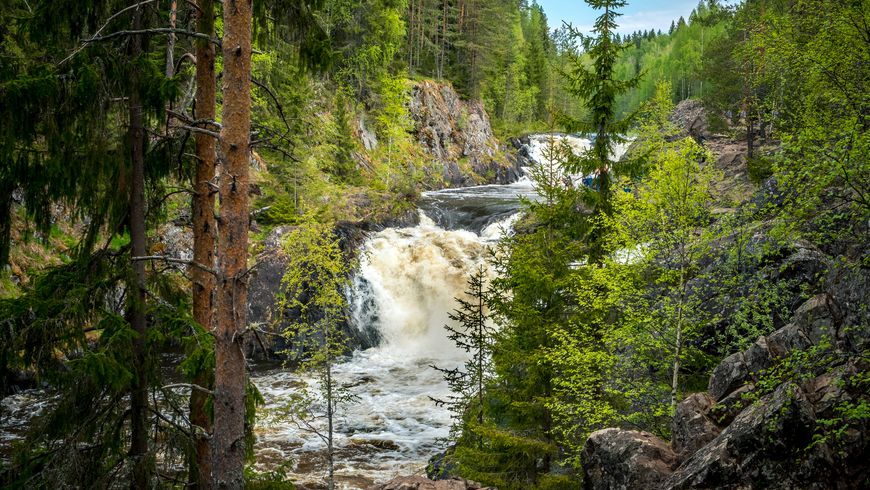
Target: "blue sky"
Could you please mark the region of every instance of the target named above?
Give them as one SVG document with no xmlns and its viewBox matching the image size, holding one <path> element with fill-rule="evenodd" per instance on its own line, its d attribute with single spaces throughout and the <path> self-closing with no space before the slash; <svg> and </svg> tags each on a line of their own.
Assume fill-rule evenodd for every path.
<svg viewBox="0 0 870 490">
<path fill-rule="evenodd" d="M 639 30 L 660 29 L 665 33 L 669 29 L 671 21 L 683 16 L 688 20 L 689 14 L 698 4 L 698 0 L 628 0 L 628 5 L 620 11 L 623 15 L 618 19 L 619 27 L 616 31 L 623 34 Z M 588 33 L 596 17 L 601 14 L 587 5 L 583 0 L 536 0 L 543 7 L 548 19 L 548 23 L 551 28 L 561 27 L 563 20 L 572 23 L 584 33 Z"/>
</svg>

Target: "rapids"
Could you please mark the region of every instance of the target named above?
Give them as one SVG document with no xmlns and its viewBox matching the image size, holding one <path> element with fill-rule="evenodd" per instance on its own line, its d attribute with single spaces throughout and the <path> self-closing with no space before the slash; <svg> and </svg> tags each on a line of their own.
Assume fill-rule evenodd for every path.
<svg viewBox="0 0 870 490">
<path fill-rule="evenodd" d="M 348 293 L 351 323 L 359 329 L 373 326 L 380 332 L 381 345 L 364 351 L 358 350 L 334 367 L 338 382 L 359 398 L 338 411 L 335 418 L 336 475 L 339 489 L 363 488 L 399 475 L 422 474 L 430 456 L 444 449 L 451 422 L 449 413 L 431 400 L 448 396 L 447 385 L 432 365 L 451 368 L 461 365 L 465 356 L 447 339 L 443 326 L 450 322 L 448 315 L 456 306 L 454 297 L 463 294 L 470 271 L 486 263 L 487 251 L 505 233 L 509 233 L 521 207 L 520 198 L 536 199 L 534 184 L 527 176 L 512 184 L 483 186 L 427 192 L 421 197 L 419 226 L 408 228 L 390 228 L 371 235 L 364 244 L 360 268 Z M 281 414 L 289 398 L 302 384 L 315 389 L 318 380 L 281 369 L 254 368 L 251 376 L 267 403 L 258 414 L 255 449 L 256 468 L 265 471 L 281 468 L 289 478 L 310 488 L 325 488 L 325 442 Z M 0 455 L 6 453 L 13 442 L 20 439 L 31 417 L 51 403 L 44 390 L 29 390 L 0 399 Z M 534 164 L 541 163 L 549 135 L 532 135 L 524 151 Z M 554 135 L 577 151 L 588 147 L 589 140 L 575 136 Z M 321 420 L 313 424 L 321 430 L 326 424 Z M 570 176 L 575 182 L 583 176 Z"/>
<path fill-rule="evenodd" d="M 423 474 L 428 458 L 444 449 L 451 424 L 450 414 L 431 400 L 449 395 L 447 385 L 432 365 L 451 368 L 461 365 L 466 357 L 448 340 L 443 326 L 451 322 L 448 315 L 456 306 L 455 297 L 464 293 L 469 273 L 480 265 L 486 266 L 487 248 L 510 230 L 521 206 L 520 198 L 537 199 L 534 184 L 527 176 L 512 184 L 449 189 L 423 193 L 420 205 L 420 224 L 414 228 L 388 229 L 371 235 L 365 243 L 360 267 L 348 296 L 352 323 L 358 328 L 375 325 L 382 338 L 380 346 L 357 352 L 336 367 L 337 380 L 360 398 L 344 407 L 336 416 L 336 475 L 339 488 L 362 488 L 400 475 Z M 269 415 L 257 425 L 257 461 L 262 470 L 292 459 L 289 475 L 295 480 L 310 486 L 320 486 L 326 473 L 325 443 L 316 435 L 301 429 L 289 421 Z M 303 383 L 315 389 L 318 381 L 278 370 L 255 375 L 254 380 L 267 401 L 266 414 L 278 412 L 287 395 Z M 532 135 L 524 151 L 535 164 L 541 163 L 550 135 Z M 565 140 L 576 153 L 588 148 L 589 140 L 569 135 L 553 135 L 557 141 Z M 577 182 L 583 176 L 572 176 Z"/>
</svg>

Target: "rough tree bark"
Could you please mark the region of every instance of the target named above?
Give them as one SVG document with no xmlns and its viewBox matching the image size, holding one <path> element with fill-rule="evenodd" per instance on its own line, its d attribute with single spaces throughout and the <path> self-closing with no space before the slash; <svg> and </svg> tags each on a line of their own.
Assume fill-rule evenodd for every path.
<svg viewBox="0 0 870 490">
<path fill-rule="evenodd" d="M 194 243 L 193 262 L 214 268 L 214 255 L 216 228 L 214 212 L 215 197 L 210 185 L 215 175 L 216 141 L 212 136 L 202 133 L 196 133 L 195 138 L 197 158 L 192 215 Z M 212 420 L 206 409 L 207 393 L 193 388 L 190 399 L 190 418 L 191 424 L 202 429 L 194 443 L 194 457 L 190 465 L 190 484 L 197 489 L 212 489 L 212 457 L 208 439 L 202 436 L 211 432 Z M 215 120 L 215 49 L 211 42 L 198 39 L 196 49 L 196 119 Z M 212 274 L 197 267 L 192 267 L 190 271 L 192 280 L 193 314 L 195 321 L 210 331 L 214 329 L 213 319 L 215 278 Z M 200 0 L 197 22 L 197 31 L 214 38 L 214 0 Z M 213 373 L 201 372 L 193 380 L 196 385 L 207 387 L 212 384 Z"/>
<path fill-rule="evenodd" d="M 245 279 L 249 225 L 248 206 L 249 172 L 248 168 L 250 123 L 252 0 L 225 0 L 223 8 L 224 32 L 222 47 L 224 68 L 223 73 L 223 126 L 220 134 L 223 163 L 220 181 L 220 211 L 218 252 L 219 276 L 216 322 L 215 351 L 214 429 L 212 438 L 214 483 L 217 488 L 243 488 L 245 396 L 246 373 L 242 344 L 246 320 L 247 287 Z"/>
<path fill-rule="evenodd" d="M 131 488 L 136 490 L 149 488 L 149 471 L 147 418 L 148 414 L 146 354 L 145 338 L 147 334 L 147 323 L 145 313 L 146 287 L 145 262 L 141 260 L 132 261 L 133 273 L 132 284 L 128 284 L 129 298 L 129 320 L 137 336 L 133 343 L 134 369 L 136 378 L 133 385 L 131 395 L 131 440 L 129 453 L 132 463 Z M 144 134 L 142 108 L 139 91 L 140 75 L 135 63 L 130 75 L 130 92 L 128 101 L 129 121 L 129 131 L 132 171 L 129 201 L 129 219 L 132 257 L 141 257 L 146 255 L 145 197 L 144 192 L 145 179 L 144 162 Z M 143 53 L 141 35 L 133 35 L 130 40 L 129 54 L 133 61 Z M 142 10 L 138 8 L 134 11 L 133 22 L 133 30 L 142 29 Z"/>
</svg>

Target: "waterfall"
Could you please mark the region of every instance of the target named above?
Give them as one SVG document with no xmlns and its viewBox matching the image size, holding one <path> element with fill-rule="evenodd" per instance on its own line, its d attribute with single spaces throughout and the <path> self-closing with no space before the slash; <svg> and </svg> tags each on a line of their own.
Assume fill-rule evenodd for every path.
<svg viewBox="0 0 870 490">
<path fill-rule="evenodd" d="M 437 359 L 457 356 L 442 327 L 450 322 L 448 315 L 456 306 L 454 298 L 465 290 L 469 273 L 481 265 L 486 265 L 486 244 L 478 234 L 464 230 L 444 230 L 423 214 L 417 227 L 385 230 L 371 237 L 364 247 L 359 270 L 353 289 L 352 322 L 360 328 L 373 324 L 377 325 L 382 339 L 381 349 L 391 351 L 405 358 L 418 358 Z"/>
<path fill-rule="evenodd" d="M 415 227 L 387 229 L 371 235 L 361 249 L 360 266 L 349 294 L 351 323 L 359 329 L 376 328 L 381 338 L 380 346 L 353 353 L 351 357 L 336 366 L 334 374 L 342 385 L 351 387 L 359 398 L 339 412 L 336 421 L 336 445 L 339 449 L 337 476 L 342 488 L 364 488 L 374 481 L 384 481 L 396 476 L 420 473 L 428 457 L 443 449 L 441 441 L 448 437 L 451 420 L 449 411 L 432 403 L 432 398 L 446 399 L 450 392 L 440 373 L 432 365 L 450 368 L 460 366 L 467 357 L 446 336 L 444 325 L 451 323 L 448 314 L 456 308 L 455 297 L 463 295 L 471 272 L 481 265 L 487 266 L 487 251 L 510 227 L 517 215 L 490 222 L 477 233 L 464 229 L 446 229 L 439 226 L 421 210 L 420 223 Z M 283 459 L 293 458 L 298 461 L 292 476 L 301 483 L 316 483 L 322 475 L 324 444 L 318 437 L 286 422 L 265 420 L 258 428 L 257 461 L 264 469 Z M 267 409 L 280 409 L 282 401 L 302 383 L 316 389 L 317 380 L 280 370 L 253 379 L 267 400 Z M 489 205 L 503 210 L 504 202 L 490 199 Z M 506 186 L 501 186 L 510 197 L 516 206 L 516 195 Z M 468 221 L 454 219 L 450 222 L 468 225 Z"/>
<path fill-rule="evenodd" d="M 348 294 L 351 325 L 363 331 L 377 330 L 380 338 L 379 346 L 356 352 L 335 367 L 335 376 L 343 386 L 351 387 L 359 399 L 339 412 L 336 422 L 337 478 L 342 488 L 364 488 L 374 481 L 384 481 L 399 475 L 419 474 L 430 456 L 443 450 L 443 440 L 449 436 L 450 412 L 434 404 L 432 398 L 446 398 L 450 392 L 440 373 L 430 366 L 452 368 L 463 365 L 467 355 L 455 347 L 446 334 L 444 326 L 451 323 L 449 315 L 457 306 L 455 298 L 464 294 L 470 273 L 480 266 L 488 267 L 488 252 L 519 218 L 520 198 L 537 199 L 533 182 L 527 178 L 510 185 L 492 185 L 427 192 L 422 195 L 418 226 L 386 229 L 368 236 L 360 252 L 360 265 Z M 316 483 L 322 475 L 324 444 L 319 438 L 285 422 L 266 420 L 258 426 L 257 461 L 264 469 L 273 466 L 275 461 L 293 458 L 298 462 L 291 474 L 300 483 Z M 253 378 L 267 402 L 267 409 L 276 408 L 302 383 L 315 387 L 318 381 L 281 370 Z M 533 135 L 526 152 L 539 163 L 549 135 Z M 588 147 L 588 140 L 574 136 L 556 135 L 578 152 Z"/>
</svg>

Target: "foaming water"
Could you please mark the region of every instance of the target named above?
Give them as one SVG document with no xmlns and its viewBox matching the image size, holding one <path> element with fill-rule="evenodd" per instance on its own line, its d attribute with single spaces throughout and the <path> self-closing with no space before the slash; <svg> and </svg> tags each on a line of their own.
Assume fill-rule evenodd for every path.
<svg viewBox="0 0 870 490">
<path fill-rule="evenodd" d="M 381 337 L 380 346 L 355 353 L 334 368 L 338 383 L 348 388 L 360 399 L 343 407 L 335 418 L 336 476 L 339 488 L 364 488 L 400 475 L 422 474 L 429 457 L 443 449 L 451 424 L 450 412 L 434 403 L 432 398 L 446 398 L 450 390 L 432 365 L 449 368 L 460 366 L 467 358 L 447 337 L 443 326 L 452 323 L 448 315 L 457 307 L 455 297 L 464 295 L 470 273 L 482 265 L 491 277 L 487 259 L 491 249 L 513 226 L 520 215 L 521 199 L 537 199 L 534 182 L 527 178 L 510 185 L 492 185 L 427 192 L 422 197 L 419 226 L 384 230 L 370 236 L 363 247 L 359 269 L 348 295 L 351 321 L 360 330 L 375 326 Z M 293 480 L 311 487 L 324 487 L 326 445 L 318 436 L 274 415 L 300 386 L 317 389 L 317 380 L 282 371 L 259 374 L 253 378 L 267 401 L 266 418 L 258 424 L 257 461 L 260 468 L 269 468 L 289 460 L 294 462 L 289 474 Z M 550 135 L 532 135 L 528 151 L 534 162 L 541 163 Z M 569 135 L 553 135 L 556 140 L 565 141 L 577 154 L 590 146 L 587 139 Z M 326 428 L 323 419 L 314 425 L 320 432 Z"/>
<path fill-rule="evenodd" d="M 449 435 L 450 413 L 434 404 L 431 398 L 445 398 L 450 391 L 432 364 L 452 369 L 466 359 L 445 336 L 444 325 L 450 323 L 448 314 L 456 308 L 455 297 L 464 294 L 470 272 L 487 263 L 488 249 L 510 230 L 519 216 L 520 198 L 536 199 L 534 183 L 526 177 L 513 184 L 483 186 L 423 193 L 421 221 L 417 227 L 385 230 L 371 235 L 365 243 L 360 267 L 348 296 L 352 323 L 359 329 L 376 328 L 383 339 L 378 347 L 354 353 L 335 367 L 336 380 L 360 398 L 344 407 L 335 416 L 336 474 L 339 488 L 363 488 L 399 475 L 422 474 L 429 457 L 443 449 L 443 439 Z M 325 488 L 326 460 L 323 440 L 280 415 L 289 398 L 304 386 L 316 391 L 318 380 L 283 370 L 255 371 L 251 376 L 267 402 L 256 427 L 255 461 L 260 470 L 270 470 L 289 463 L 287 476 L 309 488 Z M 0 450 L 19 438 L 30 417 L 49 401 L 45 390 L 34 390 L 3 399 L 0 408 Z M 548 135 L 535 135 L 530 138 L 529 155 L 539 163 Z M 577 153 L 588 146 L 588 139 L 559 134 Z M 322 432 L 326 425 L 322 419 L 313 425 Z"/>
<path fill-rule="evenodd" d="M 466 230 L 445 230 L 423 214 L 417 227 L 384 230 L 371 236 L 365 244 L 359 269 L 350 294 L 352 322 L 359 328 L 376 325 L 383 339 L 380 346 L 356 353 L 335 367 L 337 383 L 349 388 L 360 399 L 344 406 L 336 418 L 335 433 L 337 483 L 340 488 L 363 488 L 399 475 L 422 474 L 429 457 L 443 449 L 443 440 L 449 435 L 450 413 L 433 402 L 432 398 L 446 398 L 450 391 L 439 373 L 430 366 L 455 367 L 464 363 L 465 354 L 456 348 L 446 336 L 443 325 L 451 323 L 448 314 L 456 308 L 455 297 L 464 294 L 470 272 L 487 264 L 488 247 L 509 230 L 515 215 L 488 226 L 479 234 Z M 290 459 L 296 461 L 290 474 L 295 481 L 316 486 L 322 482 L 325 471 L 325 444 L 318 436 L 276 416 L 268 416 L 258 425 L 257 460 L 263 469 Z M 318 381 L 281 370 L 253 377 L 267 401 L 266 413 L 276 414 L 291 392 L 303 385 L 316 390 Z M 325 429 L 325 420 L 315 425 L 320 430 Z"/>
<path fill-rule="evenodd" d="M 592 141 L 585 137 L 568 134 L 537 134 L 529 136 L 529 143 L 527 147 L 528 154 L 532 160 L 538 164 L 547 163 L 547 147 L 552 144 L 559 145 L 566 144 L 574 155 L 580 155 L 592 147 Z M 634 138 L 630 138 L 627 142 L 614 145 L 611 157 L 612 160 L 619 161 L 626 152 Z M 575 184 L 580 183 L 585 176 L 582 174 L 570 174 L 569 176 Z M 526 169 L 527 175 L 530 171 Z M 592 177 L 591 173 L 588 177 Z"/>
</svg>

